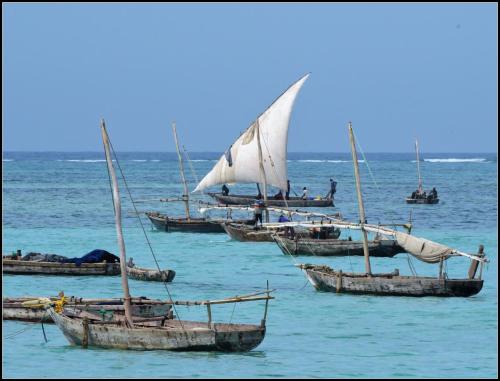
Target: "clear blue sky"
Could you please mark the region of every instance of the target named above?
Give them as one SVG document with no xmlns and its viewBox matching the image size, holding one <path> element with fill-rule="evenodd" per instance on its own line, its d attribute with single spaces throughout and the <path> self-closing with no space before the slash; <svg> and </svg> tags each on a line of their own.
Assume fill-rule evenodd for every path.
<svg viewBox="0 0 500 381">
<path fill-rule="evenodd" d="M 296 101 L 289 132 L 289 151 L 345 152 L 349 150 L 346 123 L 351 120 L 362 147 L 366 152 L 413 152 L 414 139 L 418 136 L 422 152 L 497 152 L 498 98 L 498 4 L 223 4 L 2 4 L 3 150 L 64 151 L 100 151 L 99 117 L 106 119 L 115 149 L 122 151 L 175 151 L 170 125 L 176 119 L 181 142 L 191 151 L 223 151 L 280 93 L 306 72 L 313 72 Z"/>
</svg>

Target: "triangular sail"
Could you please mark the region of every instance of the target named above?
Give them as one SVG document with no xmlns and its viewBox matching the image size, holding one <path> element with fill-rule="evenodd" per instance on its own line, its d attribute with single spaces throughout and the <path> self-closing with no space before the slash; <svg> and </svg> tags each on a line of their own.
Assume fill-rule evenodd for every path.
<svg viewBox="0 0 500 381">
<path fill-rule="evenodd" d="M 310 74 L 306 74 L 291 86 L 265 111 L 257 119 L 229 148 L 221 157 L 215 166 L 201 181 L 193 192 L 201 191 L 206 188 L 215 185 L 227 183 L 262 183 L 262 177 L 259 168 L 258 140 L 255 135 L 259 133 L 262 151 L 262 156 L 266 183 L 286 191 L 287 187 L 287 150 L 288 130 L 290 118 L 296 96 Z"/>
</svg>

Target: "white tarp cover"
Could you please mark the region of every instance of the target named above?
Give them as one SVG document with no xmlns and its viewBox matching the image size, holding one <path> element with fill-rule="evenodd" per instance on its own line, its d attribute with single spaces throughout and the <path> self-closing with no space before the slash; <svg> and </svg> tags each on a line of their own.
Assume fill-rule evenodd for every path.
<svg viewBox="0 0 500 381">
<path fill-rule="evenodd" d="M 310 74 L 306 74 L 286 90 L 232 145 L 221 157 L 214 167 L 201 181 L 193 192 L 201 191 L 206 188 L 215 185 L 227 183 L 263 183 L 259 166 L 259 158 L 256 132 L 259 130 L 266 183 L 286 191 L 287 187 L 287 150 L 288 130 L 290 118 L 296 96 Z"/>
</svg>

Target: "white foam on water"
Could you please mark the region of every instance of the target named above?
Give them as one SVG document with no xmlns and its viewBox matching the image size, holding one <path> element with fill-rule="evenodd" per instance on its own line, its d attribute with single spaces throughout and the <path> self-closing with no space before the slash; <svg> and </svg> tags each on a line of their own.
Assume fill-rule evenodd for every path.
<svg viewBox="0 0 500 381">
<path fill-rule="evenodd" d="M 101 159 L 68 159 L 64 160 L 58 160 L 56 161 L 73 162 L 84 162 L 88 163 L 99 162 L 104 162 L 107 160 Z M 113 161 L 115 161 L 114 159 Z"/>
<path fill-rule="evenodd" d="M 135 162 L 147 162 L 147 160 L 143 159 L 138 159 L 134 160 L 131 161 Z"/>
<path fill-rule="evenodd" d="M 15 161 L 13 159 L 2 159 L 3 162 L 8 162 Z"/>
<path fill-rule="evenodd" d="M 451 163 L 470 162 L 486 162 L 487 159 L 483 158 L 450 158 L 442 159 L 433 158 L 429 159 L 424 159 L 424 161 L 429 162 L 436 162 Z M 417 161 L 412 161 L 415 162 Z"/>
</svg>

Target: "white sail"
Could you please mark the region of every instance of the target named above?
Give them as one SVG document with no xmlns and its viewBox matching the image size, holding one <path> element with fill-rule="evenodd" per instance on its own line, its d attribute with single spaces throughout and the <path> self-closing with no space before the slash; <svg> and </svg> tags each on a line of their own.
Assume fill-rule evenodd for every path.
<svg viewBox="0 0 500 381">
<path fill-rule="evenodd" d="M 488 262 L 487 258 L 463 252 L 429 240 L 411 235 L 403 232 L 376 225 L 364 224 L 363 227 L 366 231 L 394 237 L 399 245 L 405 249 L 405 251 L 420 260 L 429 263 L 437 263 L 443 258 L 445 260 L 452 256 L 464 256 L 482 262 Z M 332 220 L 326 223 L 302 222 L 270 223 L 263 223 L 262 226 L 269 228 L 277 228 L 286 226 L 295 227 L 293 226 L 314 227 L 336 227 L 342 229 L 362 230 L 360 223 L 353 223 L 346 221 L 336 221 Z"/>
<path fill-rule="evenodd" d="M 287 150 L 288 130 L 291 112 L 297 95 L 309 75 L 308 73 L 291 86 L 263 113 L 257 119 L 229 148 L 221 157 L 215 166 L 201 181 L 193 192 L 200 191 L 210 186 L 227 183 L 261 183 L 265 182 L 286 191 L 287 187 Z M 265 179 L 262 178 L 259 166 L 258 139 L 255 133 L 259 133 L 262 150 L 262 156 L 265 175 Z"/>
</svg>

